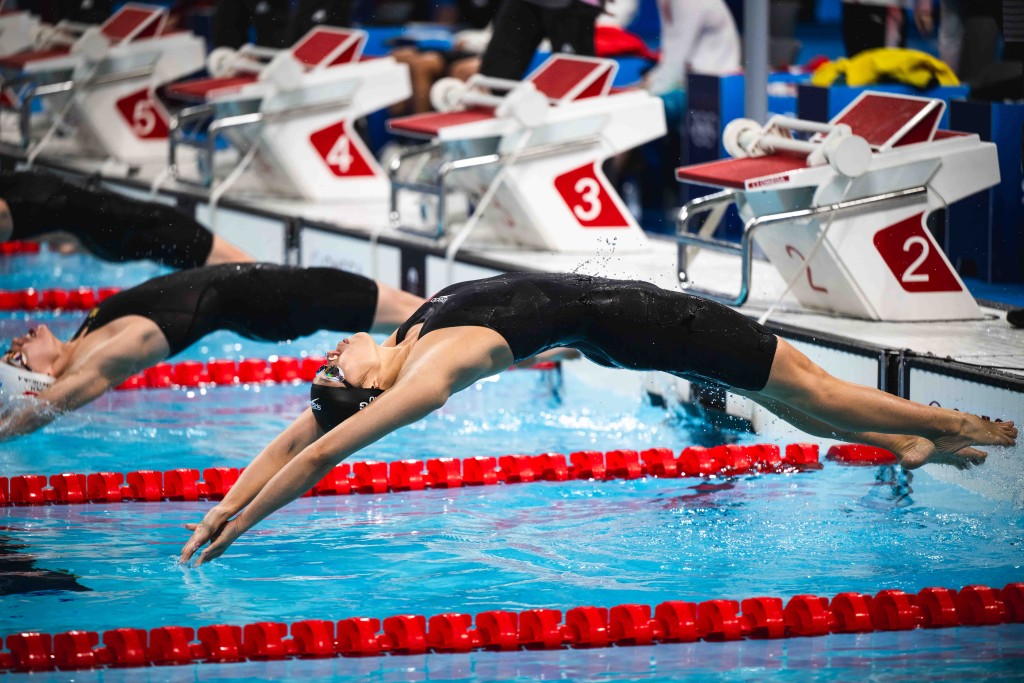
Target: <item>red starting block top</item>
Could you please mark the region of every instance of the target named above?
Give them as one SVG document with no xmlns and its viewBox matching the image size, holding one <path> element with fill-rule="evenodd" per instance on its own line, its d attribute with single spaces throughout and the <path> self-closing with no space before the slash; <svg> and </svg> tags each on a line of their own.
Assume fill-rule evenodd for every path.
<svg viewBox="0 0 1024 683">
<path fill-rule="evenodd" d="M 68 55 L 70 51 L 69 48 L 56 48 L 58 49 L 43 50 L 24 52 L 13 54 L 0 59 L 0 68 L 12 70 L 22 70 L 28 64 L 39 61 Z"/>
<path fill-rule="evenodd" d="M 216 96 L 230 94 L 238 91 L 244 86 L 257 81 L 257 75 L 242 75 L 230 77 L 197 79 L 174 84 L 166 88 L 167 95 L 177 100 L 188 102 L 204 102 Z"/>
<path fill-rule="evenodd" d="M 392 132 L 423 137 L 434 137 L 438 135 L 439 131 L 446 128 L 495 118 L 493 110 L 482 108 L 462 111 L 435 113 L 427 113 L 397 118 L 388 121 L 388 127 Z"/>
<path fill-rule="evenodd" d="M 539 92 L 556 101 L 571 101 L 591 97 L 607 95 L 612 84 L 617 66 L 614 61 L 602 59 L 556 54 L 539 66 L 528 78 Z"/>
<path fill-rule="evenodd" d="M 884 151 L 894 147 L 928 141 L 933 139 L 945 105 L 942 101 L 933 99 L 873 92 L 864 92 L 832 119 L 831 124 L 848 124 L 853 134 L 862 137 L 874 148 Z"/>
<path fill-rule="evenodd" d="M 333 66 L 360 61 L 361 54 L 366 41 L 366 32 L 330 27 L 318 27 L 313 29 L 297 42 L 291 50 L 293 56 L 306 67 Z"/>
<path fill-rule="evenodd" d="M 132 40 L 160 35 L 166 19 L 166 12 L 163 8 L 146 5 L 134 4 L 129 3 L 125 5 L 104 22 L 100 31 L 115 44 Z"/>
<path fill-rule="evenodd" d="M 807 168 L 805 160 L 785 155 L 769 155 L 760 157 L 721 160 L 679 168 L 676 172 L 676 180 L 726 188 L 745 189 L 748 181 L 794 170 Z"/>
</svg>

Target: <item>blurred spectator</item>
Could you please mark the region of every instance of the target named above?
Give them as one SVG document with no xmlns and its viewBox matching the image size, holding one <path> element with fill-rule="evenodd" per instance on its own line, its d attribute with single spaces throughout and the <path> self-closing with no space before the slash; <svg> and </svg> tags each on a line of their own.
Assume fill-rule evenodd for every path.
<svg viewBox="0 0 1024 683">
<path fill-rule="evenodd" d="M 503 0 L 494 22 L 493 36 L 482 58 L 480 72 L 488 76 L 518 80 L 523 78 L 542 40 L 550 39 L 552 51 L 591 56 L 595 55 L 594 34 L 595 22 L 603 7 L 605 0 Z"/>
<path fill-rule="evenodd" d="M 41 18 L 44 22 L 52 24 L 62 20 L 91 24 L 100 24 L 113 13 L 114 5 L 114 0 L 41 0 L 27 1 L 23 0 L 16 5 L 28 10 Z"/>
<path fill-rule="evenodd" d="M 648 73 L 645 86 L 652 94 L 661 95 L 685 88 L 686 76 L 689 71 L 700 73 L 721 75 L 738 72 L 741 67 L 741 46 L 739 34 L 731 12 L 723 0 L 658 0 L 661 23 L 661 57 L 658 65 Z"/>
<path fill-rule="evenodd" d="M 289 45 L 287 31 L 289 19 L 289 3 L 266 0 L 216 0 L 213 27 L 213 43 L 215 47 L 224 47 L 237 48 L 249 42 L 266 47 L 284 48 Z"/>
<path fill-rule="evenodd" d="M 923 35 L 931 34 L 934 26 L 933 9 L 933 0 L 843 0 L 841 19 L 844 47 L 847 56 L 852 57 L 863 51 L 883 47 L 906 47 L 906 26 L 905 11 L 908 7 L 913 8 L 915 21 Z"/>
<path fill-rule="evenodd" d="M 431 87 L 440 77 L 449 76 L 465 80 L 478 71 L 480 57 L 491 37 L 490 23 L 496 13 L 499 0 L 458 0 L 436 16 L 443 17 L 458 30 L 453 36 L 450 50 L 423 49 L 415 44 L 396 49 L 392 54 L 395 59 L 409 66 L 413 93 L 411 101 L 412 113 L 422 113 L 430 110 L 429 92 Z"/>
</svg>

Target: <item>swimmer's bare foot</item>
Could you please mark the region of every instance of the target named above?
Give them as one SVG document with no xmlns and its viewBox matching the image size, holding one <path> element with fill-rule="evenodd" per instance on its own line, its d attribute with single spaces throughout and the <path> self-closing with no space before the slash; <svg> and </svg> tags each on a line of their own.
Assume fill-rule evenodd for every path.
<svg viewBox="0 0 1024 683">
<path fill-rule="evenodd" d="M 969 447 L 965 447 L 954 452 L 944 451 L 938 448 L 936 444 L 922 437 L 907 436 L 899 443 L 893 446 L 893 451 L 901 465 L 906 469 L 915 469 L 925 464 L 938 464 L 949 465 L 961 470 L 968 469 L 985 461 L 988 453 Z"/>
<path fill-rule="evenodd" d="M 1013 421 L 1001 422 L 993 422 L 971 414 L 961 413 L 961 425 L 959 434 L 947 436 L 940 436 L 932 439 L 938 451 L 945 453 L 956 453 L 969 446 L 977 445 L 1010 446 L 1015 445 L 1018 432 Z"/>
</svg>

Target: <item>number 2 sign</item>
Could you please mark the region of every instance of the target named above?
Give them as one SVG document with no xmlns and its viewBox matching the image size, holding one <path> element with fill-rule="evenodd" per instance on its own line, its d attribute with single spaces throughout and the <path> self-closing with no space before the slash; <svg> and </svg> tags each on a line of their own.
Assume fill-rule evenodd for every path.
<svg viewBox="0 0 1024 683">
<path fill-rule="evenodd" d="M 598 177 L 594 164 L 590 163 L 556 177 L 554 182 L 555 188 L 581 226 L 585 228 L 628 228 L 629 224 Z"/>
<path fill-rule="evenodd" d="M 142 89 L 116 101 L 116 106 L 119 112 L 128 123 L 134 134 L 141 139 L 164 139 L 168 137 L 168 124 L 161 109 L 154 100 L 147 89 Z"/>
<path fill-rule="evenodd" d="M 875 247 L 903 289 L 909 292 L 946 292 L 961 291 L 962 287 L 925 232 L 923 225 L 923 214 L 917 214 L 876 232 L 873 240 Z"/>
</svg>

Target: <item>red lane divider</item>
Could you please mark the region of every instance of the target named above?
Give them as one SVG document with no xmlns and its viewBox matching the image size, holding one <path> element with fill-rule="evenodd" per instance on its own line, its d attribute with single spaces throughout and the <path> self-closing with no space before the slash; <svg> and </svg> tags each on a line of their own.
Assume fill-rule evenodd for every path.
<svg viewBox="0 0 1024 683">
<path fill-rule="evenodd" d="M 869 466 L 897 464 L 898 460 L 893 453 L 885 449 L 857 444 L 842 444 L 831 446 L 825 458 L 848 465 L 860 465 Z"/>
<path fill-rule="evenodd" d="M 130 377 L 115 389 L 123 391 L 145 389 L 192 388 L 214 385 L 226 385 L 243 383 L 266 382 L 279 383 L 308 382 L 313 380 L 318 369 L 327 361 L 323 358 L 311 357 L 300 359 L 286 357 L 278 357 L 271 360 L 255 359 L 245 359 L 238 363 L 232 360 L 216 359 L 208 361 L 205 366 L 198 361 L 182 361 L 174 364 L 163 362 Z"/>
<path fill-rule="evenodd" d="M 627 604 L 610 607 L 580 606 L 566 610 L 536 609 L 520 612 L 488 611 L 477 614 L 399 615 L 383 618 L 356 617 L 339 620 L 305 620 L 292 623 L 262 622 L 244 625 L 166 626 L 152 629 L 122 628 L 102 632 L 76 631 L 55 634 L 28 632 L 9 635 L 3 640 L 8 651 L 0 653 L 0 669 L 23 672 L 198 663 L 216 663 L 290 658 L 363 657 L 389 654 L 460 653 L 481 650 L 592 648 L 662 643 L 821 636 L 829 634 L 1024 623 L 1024 583 L 1008 583 L 1002 590 L 974 584 L 960 589 L 926 588 L 913 595 L 899 590 L 882 590 L 874 596 L 852 592 L 840 593 L 832 598 L 797 594 L 786 603 L 779 597 L 752 597 L 741 601 L 722 599 L 701 602 L 665 601 L 653 609 L 645 604 Z"/>
<path fill-rule="evenodd" d="M 0 290 L 0 311 L 9 311 L 22 310 L 26 311 L 45 310 L 89 310 L 107 298 L 121 291 L 119 287 L 102 287 L 94 290 L 86 287 L 80 287 L 72 290 L 56 289 L 39 290 L 32 288 L 21 290 Z"/>
<path fill-rule="evenodd" d="M 40 253 L 40 244 L 36 242 L 12 240 L 14 241 L 8 241 L 0 242 L 0 255 L 31 255 Z"/>
<path fill-rule="evenodd" d="M 182 388 L 193 388 L 212 385 L 226 385 L 244 383 L 280 383 L 309 382 L 313 380 L 317 371 L 327 360 L 320 357 L 310 357 L 299 359 L 288 357 L 273 357 L 269 360 L 250 358 L 238 362 L 228 359 L 211 359 L 205 365 L 196 361 L 183 361 L 176 363 L 159 363 L 138 374 L 131 376 L 115 389 L 123 390 Z M 530 370 L 553 370 L 559 367 L 556 361 L 536 364 Z"/>
<path fill-rule="evenodd" d="M 451 488 L 544 481 L 634 479 L 646 476 L 667 477 L 731 476 L 750 472 L 787 473 L 820 468 L 817 445 L 789 443 L 783 451 L 779 446 L 759 444 L 685 448 L 677 457 L 670 448 L 653 448 L 644 450 L 584 451 L 571 453 L 568 458 L 561 453 L 483 457 L 346 463 L 336 467 L 306 494 L 312 496 L 386 493 L 439 488 Z M 163 472 L 148 470 L 120 473 L 110 472 L 0 477 L 0 507 L 60 504 L 221 500 L 235 483 L 241 472 L 239 468 L 218 467 L 201 470 L 182 468 Z"/>
</svg>

